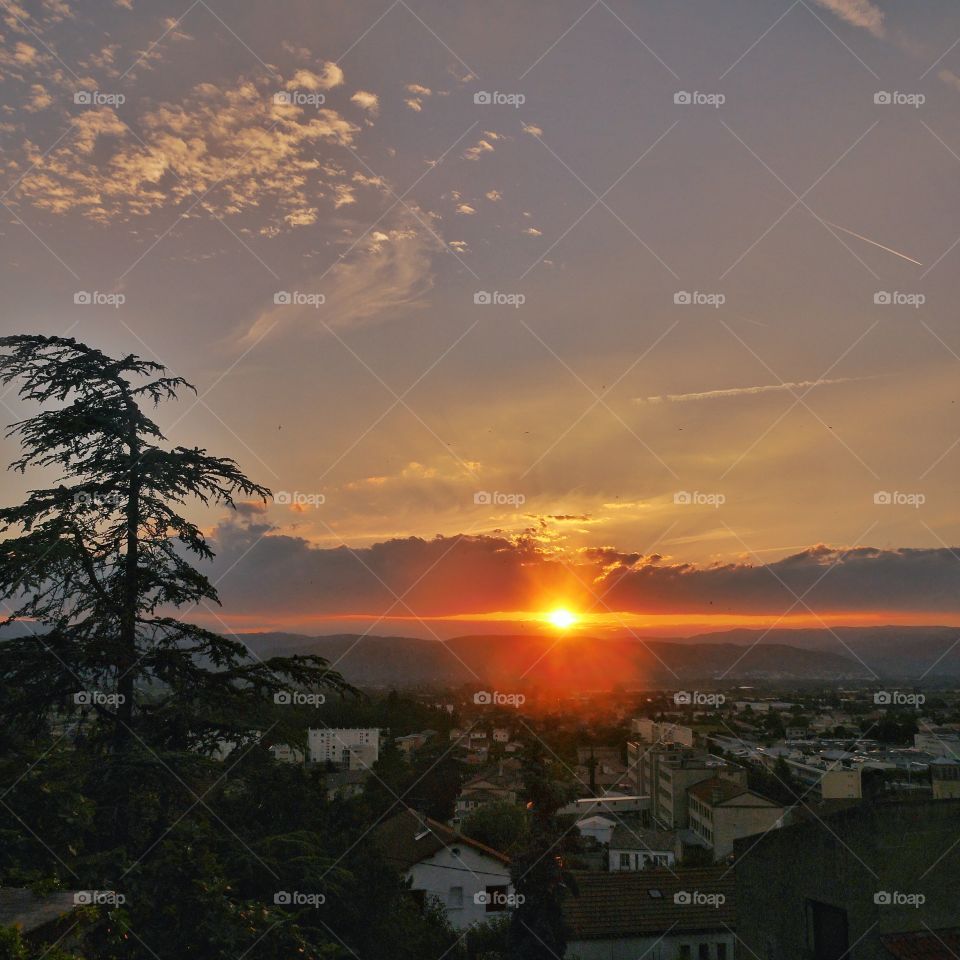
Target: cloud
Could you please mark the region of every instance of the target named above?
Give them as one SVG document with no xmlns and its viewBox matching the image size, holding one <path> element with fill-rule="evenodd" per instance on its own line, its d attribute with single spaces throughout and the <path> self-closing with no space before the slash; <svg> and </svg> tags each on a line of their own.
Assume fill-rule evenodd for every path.
<svg viewBox="0 0 960 960">
<path fill-rule="evenodd" d="M 950 70 L 945 68 L 938 72 L 938 77 L 942 82 L 960 92 L 960 76 Z"/>
<path fill-rule="evenodd" d="M 545 596 L 564 596 L 589 607 L 600 596 L 606 609 L 625 613 L 779 615 L 794 607 L 797 596 L 819 613 L 960 613 L 960 594 L 956 589 L 956 557 L 952 549 L 915 549 L 845 548 L 817 545 L 768 564 L 740 562 L 701 566 L 671 562 L 662 557 L 595 547 L 562 559 L 528 536 L 469 536 L 394 539 L 364 547 L 317 547 L 300 537 L 285 535 L 254 517 L 242 523 L 235 520 L 217 527 L 214 537 L 217 553 L 214 576 L 233 568 L 220 587 L 226 608 L 232 612 L 264 616 L 321 616 L 388 613 L 397 596 L 409 592 L 405 600 L 419 616 L 430 617 L 539 609 Z"/>
<path fill-rule="evenodd" d="M 532 124 L 525 123 L 521 126 L 524 132 L 536 137 L 541 137 L 544 131 L 539 126 Z"/>
<path fill-rule="evenodd" d="M 431 89 L 415 83 L 405 85 L 407 92 L 420 97 L 429 97 L 432 93 Z"/>
<path fill-rule="evenodd" d="M 542 231 L 534 227 L 527 227 L 522 231 L 525 235 L 533 237 L 538 237 L 542 236 Z"/>
<path fill-rule="evenodd" d="M 778 392 L 791 392 L 804 391 L 816 387 L 850 382 L 870 378 L 836 378 L 811 381 L 787 382 L 780 384 L 762 385 L 677 394 L 669 394 L 635 399 L 637 403 L 658 404 L 665 402 L 691 402 L 747 396 Z"/>
<path fill-rule="evenodd" d="M 884 37 L 884 12 L 869 0 L 814 0 L 819 6 L 832 12 L 841 19 L 852 25 L 865 29 L 877 38 Z"/>
<path fill-rule="evenodd" d="M 285 88 L 289 90 L 300 89 L 311 91 L 330 90 L 344 83 L 344 74 L 342 69 L 336 64 L 332 62 L 325 62 L 319 74 L 306 69 L 298 69 L 291 79 L 286 83 Z"/>
<path fill-rule="evenodd" d="M 88 109 L 72 118 L 73 134 L 48 155 L 28 140 L 22 145 L 26 166 L 33 166 L 17 186 L 17 197 L 58 215 L 77 211 L 86 218 L 104 223 L 145 215 L 180 204 L 221 217 L 247 212 L 258 214 L 258 228 L 268 236 L 279 228 L 313 223 L 322 200 L 339 207 L 351 196 L 344 186 L 351 178 L 349 167 L 320 159 L 339 150 L 345 164 L 354 164 L 346 148 L 353 145 L 360 128 L 331 109 L 276 103 L 270 91 L 276 87 L 266 78 L 222 88 L 208 82 L 197 85 L 180 103 L 162 103 L 141 116 L 136 136 L 110 107 Z"/>
<path fill-rule="evenodd" d="M 477 160 L 485 153 L 494 152 L 494 148 L 488 139 L 480 139 L 476 144 L 466 149 L 462 155 L 463 158 L 469 160 Z"/>
<path fill-rule="evenodd" d="M 476 213 L 475 208 L 466 203 L 462 203 L 457 206 L 456 211 L 458 214 L 467 215 L 472 215 Z"/>
<path fill-rule="evenodd" d="M 422 102 L 415 98 L 404 99 L 404 102 L 407 107 L 415 112 L 422 112 Z"/>
<path fill-rule="evenodd" d="M 411 207 L 412 212 L 402 211 L 391 226 L 372 231 L 364 236 L 323 276 L 306 277 L 297 283 L 297 290 L 324 295 L 323 306 L 287 304 L 272 305 L 260 313 L 239 341 L 241 347 L 257 341 L 276 328 L 320 326 L 342 327 L 386 317 L 397 318 L 405 311 L 422 306 L 423 299 L 433 286 L 432 255 L 445 247 L 423 224 L 430 221 L 427 216 Z"/>
<path fill-rule="evenodd" d="M 376 115 L 379 111 L 379 99 L 377 95 L 368 91 L 358 90 L 350 97 L 351 101 L 357 104 L 362 108 L 373 115 Z"/>
<path fill-rule="evenodd" d="M 485 194 L 486 199 L 494 202 L 498 201 L 502 199 L 502 193 L 498 190 L 494 189 L 489 191 Z"/>
</svg>

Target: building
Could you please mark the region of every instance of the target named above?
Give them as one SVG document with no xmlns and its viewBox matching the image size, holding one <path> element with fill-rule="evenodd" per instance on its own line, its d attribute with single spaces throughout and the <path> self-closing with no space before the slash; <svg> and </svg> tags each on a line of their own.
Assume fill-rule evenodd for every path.
<svg viewBox="0 0 960 960">
<path fill-rule="evenodd" d="M 676 862 L 676 833 L 646 828 L 637 825 L 620 822 L 614 829 L 609 843 L 608 860 L 608 870 L 612 872 L 644 870 L 659 867 L 673 867 Z"/>
<path fill-rule="evenodd" d="M 791 773 L 813 796 L 826 800 L 831 799 L 857 799 L 862 797 L 861 767 L 844 767 L 840 761 L 828 761 L 812 762 L 791 757 L 783 757 Z"/>
<path fill-rule="evenodd" d="M 661 742 L 666 743 L 675 743 L 689 747 L 694 746 L 694 731 L 690 727 L 670 722 L 659 722 L 646 718 L 634 718 L 631 722 L 631 731 L 642 741 L 648 744 Z"/>
<path fill-rule="evenodd" d="M 782 827 L 785 808 L 735 782 L 720 777 L 699 782 L 688 790 L 689 827 L 712 849 L 715 860 L 726 859 L 733 851 L 735 840 Z"/>
<path fill-rule="evenodd" d="M 504 744 L 509 743 L 511 736 L 511 730 L 507 727 L 499 727 L 495 726 L 492 731 L 492 738 L 494 742 Z"/>
<path fill-rule="evenodd" d="M 652 796 L 651 810 L 655 821 L 666 830 L 688 827 L 688 790 L 698 783 L 718 777 L 727 779 L 746 787 L 746 770 L 731 765 L 711 755 L 692 755 L 682 754 L 665 757 L 657 764 L 655 784 L 656 791 Z"/>
<path fill-rule="evenodd" d="M 575 872 L 574 877 L 578 893 L 567 897 L 563 903 L 564 916 L 570 928 L 566 957 L 580 960 L 626 960 L 631 957 L 646 960 L 734 960 L 736 911 L 733 873 L 719 868 L 703 868 L 609 873 Z"/>
<path fill-rule="evenodd" d="M 516 803 L 522 784 L 515 773 L 503 770 L 502 764 L 497 773 L 475 777 L 464 784 L 456 801 L 456 818 L 461 819 L 483 806 L 497 802 Z"/>
<path fill-rule="evenodd" d="M 738 933 L 743 945 L 739 956 L 782 960 L 890 960 L 889 944 L 914 939 L 918 949 L 910 958 L 948 958 L 936 937 L 957 927 L 960 880 L 960 846 L 957 842 L 957 825 L 960 821 L 960 800 L 913 800 L 887 803 L 855 803 L 756 837 L 735 842 Z"/>
<path fill-rule="evenodd" d="M 459 834 L 450 828 L 408 809 L 387 820 L 372 831 L 371 838 L 387 859 L 411 881 L 411 891 L 420 899 L 428 898 L 442 905 L 452 926 L 461 931 L 511 907 L 513 895 L 507 856 L 478 842 Z"/>
<path fill-rule="evenodd" d="M 377 760 L 379 755 L 379 730 L 375 728 L 310 728 L 307 733 L 310 763 L 331 764 L 338 769 L 359 770 L 369 770 Z"/>
<path fill-rule="evenodd" d="M 325 783 L 328 800 L 341 799 L 350 799 L 362 795 L 366 781 L 369 775 L 368 771 L 358 770 L 337 770 L 329 772 L 325 775 Z"/>
<path fill-rule="evenodd" d="M 944 728 L 929 728 L 921 732 L 914 734 L 914 746 L 918 749 L 936 756 L 952 758 L 960 758 L 960 737 L 954 729 Z"/>
<path fill-rule="evenodd" d="M 604 845 L 609 844 L 616 824 L 615 820 L 598 815 L 583 818 L 575 823 L 581 837 L 591 839 L 598 844 Z"/>
<path fill-rule="evenodd" d="M 955 799 L 960 798 L 960 760 L 941 757 L 930 762 L 929 767 L 931 778 L 932 792 L 934 800 L 945 799 Z"/>
</svg>

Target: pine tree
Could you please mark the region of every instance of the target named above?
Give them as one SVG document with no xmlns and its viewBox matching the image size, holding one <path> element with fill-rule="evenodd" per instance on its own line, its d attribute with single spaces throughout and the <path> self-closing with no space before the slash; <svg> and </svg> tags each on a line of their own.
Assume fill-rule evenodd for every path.
<svg viewBox="0 0 960 960">
<path fill-rule="evenodd" d="M 0 509 L 0 600 L 8 614 L 4 625 L 24 620 L 33 632 L 0 643 L 0 723 L 32 736 L 65 721 L 86 732 L 87 747 L 104 753 L 104 777 L 115 799 L 113 828 L 123 843 L 130 835 L 131 790 L 147 776 L 169 780 L 174 758 L 213 752 L 218 745 L 251 743 L 269 725 L 286 734 L 273 706 L 275 693 L 292 687 L 344 690 L 344 681 L 317 656 L 254 660 L 242 643 L 175 616 L 178 609 L 219 603 L 216 588 L 193 563 L 214 557 L 199 527 L 181 512 L 188 501 L 234 508 L 236 498 L 267 499 L 270 491 L 248 479 L 233 460 L 212 456 L 203 449 L 169 445 L 146 411 L 193 387 L 158 364 L 129 355 L 118 360 L 71 338 L 22 335 L 0 338 L 0 384 L 16 383 L 21 401 L 40 406 L 39 412 L 11 426 L 8 435 L 19 439 L 23 453 L 10 467 L 23 473 L 32 468 L 54 475 L 53 486 L 32 490 L 21 505 Z"/>
</svg>

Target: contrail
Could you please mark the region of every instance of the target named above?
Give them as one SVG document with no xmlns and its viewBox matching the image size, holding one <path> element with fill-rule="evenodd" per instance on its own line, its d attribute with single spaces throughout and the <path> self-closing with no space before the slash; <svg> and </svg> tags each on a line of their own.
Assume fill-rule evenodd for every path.
<svg viewBox="0 0 960 960">
<path fill-rule="evenodd" d="M 917 265 L 924 266 L 921 262 L 898 251 L 875 241 L 867 237 L 832 222 L 819 218 L 827 225 L 850 235 Z"/>
</svg>

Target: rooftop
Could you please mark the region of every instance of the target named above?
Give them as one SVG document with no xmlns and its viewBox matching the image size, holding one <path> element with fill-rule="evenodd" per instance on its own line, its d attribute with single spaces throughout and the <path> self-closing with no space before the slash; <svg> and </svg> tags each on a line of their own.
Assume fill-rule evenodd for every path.
<svg viewBox="0 0 960 960">
<path fill-rule="evenodd" d="M 570 940 L 627 937 L 672 932 L 689 932 L 705 930 L 723 930 L 735 924 L 734 873 L 722 867 L 708 868 L 671 870 L 657 869 L 634 872 L 602 873 L 577 872 L 573 874 L 579 892 L 575 897 L 572 893 L 564 902 L 564 914 L 572 929 Z M 675 895 L 680 893 L 704 897 L 723 896 L 723 903 L 675 902 Z"/>
<path fill-rule="evenodd" d="M 902 933 L 894 933 L 881 936 L 881 941 L 889 953 L 900 960 L 954 960 L 960 953 L 960 928 L 944 929 Z"/>
</svg>

